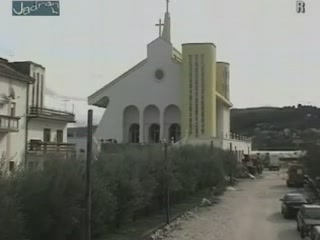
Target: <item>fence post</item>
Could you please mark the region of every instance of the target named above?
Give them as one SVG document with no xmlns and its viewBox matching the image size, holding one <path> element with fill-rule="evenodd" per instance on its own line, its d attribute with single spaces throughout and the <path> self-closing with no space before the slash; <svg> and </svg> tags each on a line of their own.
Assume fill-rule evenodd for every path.
<svg viewBox="0 0 320 240">
<path fill-rule="evenodd" d="M 166 141 L 164 141 L 164 153 L 165 169 L 166 187 L 166 222 L 168 225 L 170 222 L 170 194 L 169 181 L 170 183 L 169 176 L 170 178 L 169 170 L 170 172 L 169 168 L 168 153 L 168 146 Z"/>
<path fill-rule="evenodd" d="M 91 240 L 91 169 L 92 149 L 92 139 L 93 141 L 92 135 L 93 115 L 93 111 L 88 109 L 87 135 L 87 149 L 86 170 L 86 214 L 85 225 L 86 223 L 85 230 L 85 240 Z"/>
</svg>

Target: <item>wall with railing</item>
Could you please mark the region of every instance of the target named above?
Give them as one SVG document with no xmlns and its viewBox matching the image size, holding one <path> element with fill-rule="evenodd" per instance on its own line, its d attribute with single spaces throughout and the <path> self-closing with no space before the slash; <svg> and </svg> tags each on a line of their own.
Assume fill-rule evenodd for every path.
<svg viewBox="0 0 320 240">
<path fill-rule="evenodd" d="M 14 117 L 10 116 L 0 115 L 0 131 L 18 131 L 19 129 L 19 119 L 18 117 Z"/>
<path fill-rule="evenodd" d="M 75 152 L 75 144 L 63 143 L 44 142 L 38 141 L 32 141 L 28 142 L 28 152 L 43 153 L 48 153 L 67 152 Z"/>
<path fill-rule="evenodd" d="M 187 145 L 185 144 L 198 145 L 208 145 L 212 143 L 214 147 L 221 148 L 225 150 L 229 150 L 232 151 L 237 154 L 237 156 L 238 160 L 242 160 L 241 159 L 244 154 L 250 154 L 252 150 L 252 143 L 251 139 L 246 137 L 234 134 L 229 134 L 229 138 L 225 137 L 226 138 L 186 138 L 174 144 L 174 146 Z"/>
<path fill-rule="evenodd" d="M 75 116 L 74 114 L 69 112 L 51 109 L 47 108 L 43 108 L 31 106 L 29 110 L 29 115 L 32 117 L 41 117 L 51 119 L 61 120 L 70 122 L 74 122 L 75 120 Z"/>
</svg>

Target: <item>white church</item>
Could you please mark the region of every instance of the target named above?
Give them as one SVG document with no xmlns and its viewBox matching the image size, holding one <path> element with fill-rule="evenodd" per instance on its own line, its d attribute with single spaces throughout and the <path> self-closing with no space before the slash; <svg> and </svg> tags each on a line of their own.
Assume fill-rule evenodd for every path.
<svg viewBox="0 0 320 240">
<path fill-rule="evenodd" d="M 188 43 L 182 44 L 182 52 L 178 51 L 171 43 L 170 17 L 167 0 L 167 9 L 164 22 L 156 25 L 160 27 L 160 36 L 147 45 L 147 54 L 146 58 L 114 80 L 109 83 L 88 97 L 88 104 L 104 108 L 106 109 L 95 133 L 95 139 L 114 139 L 119 143 L 158 143 L 164 141 L 172 141 L 178 144 L 209 144 L 213 142 L 215 146 L 234 151 L 240 156 L 251 151 L 251 140 L 230 133 L 230 109 L 232 105 L 230 98 L 229 63 L 216 61 L 216 46 L 212 43 Z"/>
</svg>

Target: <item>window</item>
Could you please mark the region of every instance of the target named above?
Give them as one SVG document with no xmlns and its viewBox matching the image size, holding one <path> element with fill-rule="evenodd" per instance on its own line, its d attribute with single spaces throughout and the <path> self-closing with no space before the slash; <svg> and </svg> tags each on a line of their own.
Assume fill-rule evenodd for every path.
<svg viewBox="0 0 320 240">
<path fill-rule="evenodd" d="M 139 124 L 132 124 L 129 129 L 129 142 L 132 143 L 139 143 L 140 131 L 139 131 L 140 129 Z"/>
<path fill-rule="evenodd" d="M 195 55 L 195 119 L 196 117 L 195 124 L 195 136 L 198 137 L 199 133 L 199 56 L 197 55 Z"/>
<path fill-rule="evenodd" d="M 34 80 L 35 80 L 33 84 L 32 85 L 32 104 L 31 102 L 32 106 L 35 106 L 35 92 L 36 78 L 36 74 L 34 71 L 33 76 Z"/>
<path fill-rule="evenodd" d="M 58 143 L 62 143 L 63 141 L 63 130 L 57 130 L 57 141 Z"/>
<path fill-rule="evenodd" d="M 41 84 L 41 88 L 40 101 L 40 107 L 43 107 L 43 103 L 44 91 L 44 76 L 42 73 L 40 77 Z"/>
<path fill-rule="evenodd" d="M 319 220 L 320 218 L 320 209 L 315 208 L 311 209 L 313 208 L 309 209 L 304 209 L 304 213 L 303 214 L 306 218 Z"/>
<path fill-rule="evenodd" d="M 151 143 L 159 143 L 160 141 L 160 125 L 158 124 L 152 124 L 149 129 L 149 139 Z"/>
<path fill-rule="evenodd" d="M 15 116 L 16 114 L 16 103 L 11 103 L 10 112 L 10 116 Z"/>
<path fill-rule="evenodd" d="M 38 108 L 39 104 L 40 89 L 40 75 L 41 74 L 37 73 L 36 86 L 36 105 Z"/>
<path fill-rule="evenodd" d="M 43 141 L 46 142 L 50 142 L 51 140 L 51 129 L 46 129 L 48 128 L 44 129 L 43 136 Z"/>
<path fill-rule="evenodd" d="M 202 54 L 201 57 L 201 133 L 204 134 L 205 132 L 205 80 L 204 76 L 205 72 L 204 67 L 204 54 Z"/>
<path fill-rule="evenodd" d="M 191 136 L 192 132 L 193 121 L 192 117 L 193 115 L 192 113 L 193 109 L 192 105 L 193 103 L 193 99 L 192 95 L 193 91 L 193 75 L 192 66 L 193 68 L 192 61 L 192 55 L 189 55 L 189 133 Z"/>
<path fill-rule="evenodd" d="M 181 134 L 180 125 L 178 124 L 172 124 L 169 128 L 169 141 L 171 141 L 176 142 L 180 140 Z"/>
<path fill-rule="evenodd" d="M 225 91 L 225 96 L 228 100 L 229 98 L 229 73 L 228 68 L 225 68 L 225 83 L 224 81 L 225 85 L 225 89 L 224 87 Z"/>
</svg>

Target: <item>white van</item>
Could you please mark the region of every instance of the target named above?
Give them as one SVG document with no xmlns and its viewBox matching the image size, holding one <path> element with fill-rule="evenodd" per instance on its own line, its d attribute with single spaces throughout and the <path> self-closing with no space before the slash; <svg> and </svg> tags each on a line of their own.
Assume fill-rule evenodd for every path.
<svg viewBox="0 0 320 240">
<path fill-rule="evenodd" d="M 270 170 L 275 170 L 279 171 L 280 167 L 280 161 L 279 156 L 275 155 L 270 155 L 269 162 L 269 170 L 272 171 Z"/>
</svg>

